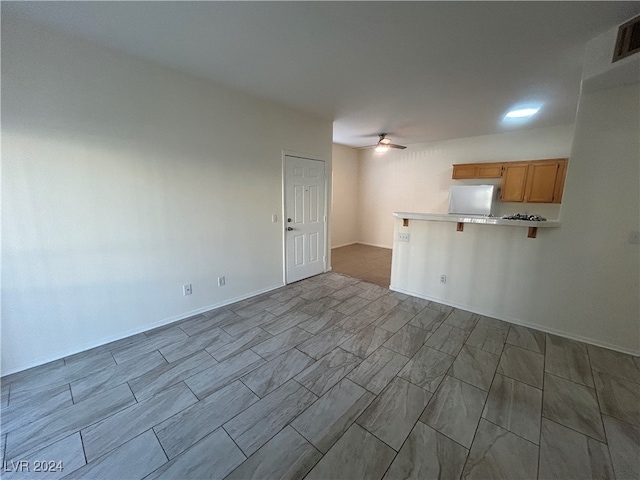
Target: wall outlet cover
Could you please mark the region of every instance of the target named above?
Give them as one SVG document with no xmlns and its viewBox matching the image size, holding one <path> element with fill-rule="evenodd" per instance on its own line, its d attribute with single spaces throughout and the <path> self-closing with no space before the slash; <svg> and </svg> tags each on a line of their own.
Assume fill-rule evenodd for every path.
<svg viewBox="0 0 640 480">
<path fill-rule="evenodd" d="M 410 240 L 410 234 L 408 233 L 399 233 L 398 236 L 398 241 L 403 242 L 409 242 Z"/>
</svg>

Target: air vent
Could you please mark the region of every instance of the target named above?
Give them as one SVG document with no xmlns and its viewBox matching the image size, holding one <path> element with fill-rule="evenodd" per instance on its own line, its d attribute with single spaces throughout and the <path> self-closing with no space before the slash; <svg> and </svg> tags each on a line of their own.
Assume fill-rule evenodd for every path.
<svg viewBox="0 0 640 480">
<path fill-rule="evenodd" d="M 630 55 L 640 52 L 640 15 L 622 25 L 619 28 L 612 62 L 615 62 Z"/>
</svg>

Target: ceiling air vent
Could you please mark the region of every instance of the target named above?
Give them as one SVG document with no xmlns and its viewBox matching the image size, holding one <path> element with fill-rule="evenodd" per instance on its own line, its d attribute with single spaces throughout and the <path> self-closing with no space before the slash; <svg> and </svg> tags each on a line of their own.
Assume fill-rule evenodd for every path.
<svg viewBox="0 0 640 480">
<path fill-rule="evenodd" d="M 619 28 L 612 62 L 615 62 L 630 55 L 640 52 L 640 15 L 622 25 Z"/>
</svg>

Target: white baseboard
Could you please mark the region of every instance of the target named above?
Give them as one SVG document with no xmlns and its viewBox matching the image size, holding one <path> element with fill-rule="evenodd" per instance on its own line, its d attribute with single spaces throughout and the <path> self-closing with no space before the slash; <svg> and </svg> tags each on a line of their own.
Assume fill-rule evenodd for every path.
<svg viewBox="0 0 640 480">
<path fill-rule="evenodd" d="M 622 348 L 618 346 L 587 337 L 544 326 L 529 322 L 520 319 L 502 315 L 496 315 L 495 312 L 487 312 L 469 305 L 461 304 L 425 295 L 420 293 L 407 290 L 390 285 L 389 289 L 401 293 L 461 309 L 482 315 L 494 318 L 518 325 L 574 340 L 635 356 L 640 356 L 640 351 L 635 351 L 631 349 Z"/>
<path fill-rule="evenodd" d="M 388 249 L 392 249 L 393 247 L 394 246 L 375 244 L 371 243 L 359 242 L 355 242 L 362 245 L 375 247 Z"/>
<path fill-rule="evenodd" d="M 171 317 L 166 318 L 154 323 L 123 332 L 115 335 L 104 338 L 96 342 L 87 343 L 77 348 L 71 349 L 66 351 L 62 354 L 58 354 L 54 357 L 41 357 L 28 364 L 2 373 L 2 377 L 23 371 L 35 367 L 58 360 L 119 340 L 150 330 L 200 314 L 211 310 L 219 308 L 283 287 L 285 284 L 283 283 L 237 297 Z"/>
<path fill-rule="evenodd" d="M 356 244 L 359 242 L 349 242 L 351 243 L 346 243 L 338 245 L 333 246 L 332 244 L 331 249 L 332 250 L 338 248 L 344 247 Z"/>
<path fill-rule="evenodd" d="M 339 248 L 357 244 L 362 245 L 375 247 L 388 249 L 392 249 L 393 247 L 391 246 L 368 243 L 357 241 L 355 242 L 347 243 L 335 246 L 332 246 L 331 249 Z"/>
</svg>

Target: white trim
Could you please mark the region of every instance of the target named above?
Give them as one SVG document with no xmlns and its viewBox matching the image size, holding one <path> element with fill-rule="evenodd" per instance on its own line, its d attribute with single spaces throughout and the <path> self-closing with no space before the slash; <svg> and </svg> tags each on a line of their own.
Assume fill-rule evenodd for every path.
<svg viewBox="0 0 640 480">
<path fill-rule="evenodd" d="M 98 342 L 87 343 L 78 349 L 73 349 L 62 355 L 54 357 L 41 357 L 31 363 L 3 373 L 2 378 L 10 375 L 55 361 L 63 359 L 72 355 L 86 351 L 119 340 L 182 320 L 186 319 L 211 310 L 219 308 L 259 295 L 281 288 L 285 284 L 277 284 L 279 285 L 269 287 L 215 304 L 200 308 L 186 313 L 163 319 L 150 325 L 130 330 L 126 332 L 108 337 Z"/>
<path fill-rule="evenodd" d="M 335 246 L 332 246 L 331 249 L 339 248 L 348 246 L 358 244 L 366 246 L 370 246 L 380 248 L 388 249 L 392 250 L 394 248 L 391 246 L 387 246 L 376 244 L 360 242 L 361 241 L 355 241 L 353 242 L 347 243 Z"/>
<path fill-rule="evenodd" d="M 356 241 L 353 242 L 347 243 L 346 243 L 334 246 L 331 246 L 331 250 L 337 248 L 345 247 L 348 246 L 360 243 Z"/>
<path fill-rule="evenodd" d="M 283 269 L 282 273 L 283 283 L 287 286 L 286 251 L 286 236 L 285 232 L 286 224 L 286 164 L 286 156 L 323 162 L 324 166 L 324 249 L 323 255 L 325 259 L 324 264 L 323 273 L 327 273 L 331 268 L 326 259 L 330 258 L 329 237 L 329 226 L 330 220 L 329 205 L 329 185 L 327 167 L 331 162 L 324 157 L 316 155 L 291 151 L 282 149 L 282 211 L 281 218 L 283 219 L 282 236 Z"/>
<path fill-rule="evenodd" d="M 284 149 L 282 152 L 281 167 L 281 176 L 282 180 L 281 187 L 281 218 L 282 220 L 281 225 L 282 253 L 282 281 L 286 286 L 286 235 L 285 230 L 287 225 L 286 208 L 285 200 L 286 194 L 286 184 L 285 180 L 286 176 L 286 159 L 287 153 Z"/>
<path fill-rule="evenodd" d="M 322 161 L 326 163 L 329 160 L 325 157 L 312 154 L 298 152 L 282 149 L 282 158 L 284 159 L 285 156 L 290 156 L 305 159 L 311 160 Z M 325 169 L 325 174 L 327 173 Z"/>
<path fill-rule="evenodd" d="M 534 323 L 523 321 L 520 319 L 502 315 L 497 315 L 492 312 L 486 312 L 471 306 L 429 296 L 390 285 L 390 290 L 457 308 L 463 309 L 474 313 L 495 318 L 517 325 L 560 336 L 585 343 L 613 350 L 619 352 L 635 356 L 640 356 L 640 351 L 622 348 L 618 346 L 590 338 L 539 325 Z"/>
<path fill-rule="evenodd" d="M 361 242 L 355 242 L 362 245 L 375 247 L 388 249 L 392 250 L 393 248 L 392 244 L 391 246 L 377 244 Z"/>
<path fill-rule="evenodd" d="M 330 191 L 330 175 L 332 171 L 327 171 L 330 165 L 332 170 L 332 161 L 321 160 L 324 164 L 324 238 L 324 273 L 327 273 L 330 269 L 329 261 L 326 260 L 331 258 L 331 249 L 329 248 L 330 238 L 330 225 L 329 223 L 330 209 L 332 198 L 332 191 Z"/>
</svg>

